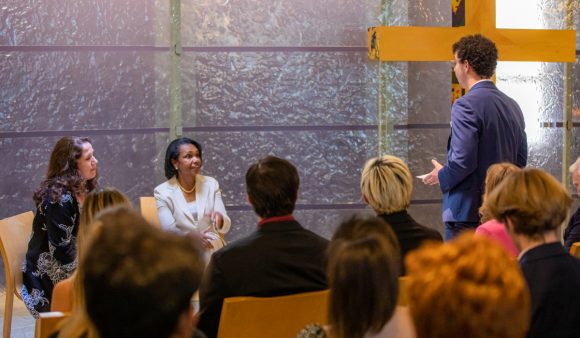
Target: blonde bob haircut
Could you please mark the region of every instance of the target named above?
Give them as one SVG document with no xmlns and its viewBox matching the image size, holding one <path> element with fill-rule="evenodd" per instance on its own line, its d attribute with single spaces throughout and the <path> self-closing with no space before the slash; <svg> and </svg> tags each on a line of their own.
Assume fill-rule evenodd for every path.
<svg viewBox="0 0 580 338">
<path fill-rule="evenodd" d="M 400 158 L 389 155 L 383 155 L 385 156 L 373 158 L 367 161 L 363 169 L 361 177 L 361 189 L 362 193 L 371 207 L 377 212 L 383 214 L 389 214 L 407 209 L 410 204 L 412 189 L 412 176 L 408 168 Z"/>
<path fill-rule="evenodd" d="M 532 238 L 541 238 L 545 232 L 555 230 L 563 223 L 567 216 L 571 206 L 572 199 L 561 183 L 552 176 L 542 170 L 533 168 L 529 168 L 513 173 L 502 182 L 488 197 L 485 205 L 491 216 L 506 225 L 508 218 L 513 225 L 513 232 Z"/>
<path fill-rule="evenodd" d="M 409 308 L 415 324 L 418 338 L 438 338 L 459 337 L 482 338 L 523 338 L 528 330 L 530 315 L 530 298 L 526 284 L 518 265 L 501 246 L 486 237 L 474 236 L 472 232 L 467 232 L 444 244 L 427 244 L 407 255 L 405 260 L 408 276 L 408 286 Z"/>
</svg>

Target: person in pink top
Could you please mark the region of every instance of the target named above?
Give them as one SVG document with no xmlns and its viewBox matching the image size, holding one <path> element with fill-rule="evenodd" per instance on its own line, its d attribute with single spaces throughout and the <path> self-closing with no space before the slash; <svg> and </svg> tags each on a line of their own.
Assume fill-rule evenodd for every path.
<svg viewBox="0 0 580 338">
<path fill-rule="evenodd" d="M 485 203 L 488 195 L 509 175 L 522 169 L 510 163 L 505 162 L 491 165 L 487 171 L 485 182 L 485 190 L 483 198 L 483 205 L 479 210 L 481 217 L 482 224 L 476 228 L 475 233 L 492 239 L 500 243 L 513 257 L 517 257 L 520 251 L 514 244 L 505 227 L 504 224 L 492 218 L 489 214 Z"/>
</svg>

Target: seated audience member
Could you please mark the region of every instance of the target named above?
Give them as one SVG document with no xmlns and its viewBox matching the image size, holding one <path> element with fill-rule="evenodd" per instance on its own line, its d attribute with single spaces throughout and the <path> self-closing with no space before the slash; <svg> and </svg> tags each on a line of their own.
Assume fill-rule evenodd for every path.
<svg viewBox="0 0 580 338">
<path fill-rule="evenodd" d="M 563 247 L 559 240 L 559 228 L 566 218 L 571 204 L 571 198 L 562 185 L 551 175 L 539 169 L 525 169 L 509 176 L 491 193 L 487 200 L 487 206 L 491 216 L 505 224 L 508 232 L 521 252 L 519 262 L 530 291 L 532 304 L 531 325 L 527 337 L 552 337 L 565 338 L 580 337 L 580 260 L 571 256 Z"/>
<path fill-rule="evenodd" d="M 223 234 L 227 233 L 230 229 L 231 221 L 226 212 L 218 182 L 212 177 L 201 175 L 201 171 L 203 163 L 201 144 L 191 139 L 183 137 L 173 140 L 168 146 L 165 157 L 164 170 L 167 181 L 157 186 L 154 190 L 159 219 L 162 228 L 168 231 L 184 234 L 195 232 L 200 234 L 207 249 L 208 256 L 216 250 L 224 246 Z"/>
<path fill-rule="evenodd" d="M 74 271 L 77 265 L 76 256 L 75 238 L 78 232 L 80 213 L 79 207 L 83 203 L 86 193 L 92 191 L 98 187 L 98 179 L 97 162 L 90 139 L 82 137 L 71 137 L 67 136 L 60 139 L 55 145 L 50 156 L 46 177 L 35 192 L 33 197 L 37 210 L 34 217 L 31 236 L 29 241 L 23 270 L 21 295 L 24 303 L 32 315 L 37 319 L 39 312 L 49 312 L 54 285 L 60 281 L 69 277 Z"/>
<path fill-rule="evenodd" d="M 580 206 L 572 216 L 565 230 L 564 234 L 565 250 L 569 251 L 573 243 L 580 242 Z M 575 187 L 577 196 L 580 196 L 580 156 L 573 165 L 571 165 L 569 169 L 574 187 Z"/>
<path fill-rule="evenodd" d="M 150 338 L 191 338 L 195 329 L 196 318 L 191 300 L 200 283 L 204 267 L 201 239 L 195 239 L 161 231 L 148 224 L 141 216 L 124 207 L 114 207 L 99 215 L 96 220 L 102 224 L 95 224 L 96 229 L 90 238 L 86 252 L 81 259 L 83 268 L 79 276 L 84 292 L 87 314 L 99 337 L 114 338 L 141 337 Z"/>
<path fill-rule="evenodd" d="M 91 224 L 95 215 L 100 211 L 108 207 L 116 205 L 125 205 L 130 207 L 131 203 L 127 197 L 121 192 L 113 188 L 105 188 L 101 190 L 96 190 L 88 193 L 82 205 L 82 212 L 80 216 L 79 229 L 77 240 L 77 262 L 86 248 L 86 240 L 91 230 Z M 84 309 L 84 301 L 80 292 L 77 275 L 79 269 L 83 269 L 79 265 L 71 277 L 59 282 L 54 287 L 51 304 L 51 311 L 71 312 L 74 303 L 75 310 L 73 316 L 81 313 L 80 309 Z"/>
<path fill-rule="evenodd" d="M 408 274 L 407 287 L 410 311 L 415 325 L 418 338 L 443 338 L 458 337 L 481 338 L 523 338 L 528 329 L 530 301 L 525 282 L 515 260 L 511 258 L 507 252 L 492 240 L 467 232 L 447 243 L 427 245 L 408 255 L 405 260 Z"/>
<path fill-rule="evenodd" d="M 328 241 L 300 225 L 292 215 L 298 195 L 299 179 L 297 170 L 289 161 L 272 156 L 266 156 L 250 166 L 246 174 L 246 187 L 249 202 L 260 219 L 254 232 L 242 239 L 232 242 L 227 246 L 215 252 L 212 256 L 200 289 L 200 303 L 201 315 L 199 327 L 209 338 L 216 337 L 218 329 L 223 300 L 228 297 L 241 296 L 256 296 L 263 297 L 278 296 L 327 289 L 324 267 L 324 259 Z"/>
<path fill-rule="evenodd" d="M 71 277 L 64 280 L 56 284 L 53 293 L 51 307 L 51 311 L 71 312 L 71 316 L 67 319 L 58 334 L 58 338 L 72 338 L 83 337 L 87 338 L 96 337 L 94 330 L 89 324 L 85 308 L 83 289 L 78 277 L 82 270 L 82 264 L 78 264 L 77 268 Z M 87 239 L 93 230 L 93 219 L 98 212 L 109 207 L 116 205 L 125 205 L 130 207 L 131 203 L 127 197 L 121 192 L 113 188 L 107 188 L 100 190 L 96 190 L 88 194 L 83 202 L 79 225 L 79 230 L 77 240 L 77 261 L 80 262 L 80 258 L 86 250 L 87 244 Z"/>
<path fill-rule="evenodd" d="M 476 229 L 475 234 L 485 236 L 495 240 L 505 248 L 513 257 L 518 257 L 519 251 L 508 234 L 504 224 L 491 217 L 485 205 L 485 201 L 493 189 L 497 186 L 509 175 L 514 172 L 521 170 L 520 168 L 510 163 L 505 162 L 503 163 L 493 164 L 488 168 L 485 181 L 485 190 L 483 198 L 484 203 L 480 210 L 482 224 Z"/>
<path fill-rule="evenodd" d="M 298 338 L 380 338 L 395 337 L 400 338 L 415 337 L 413 324 L 407 307 L 397 306 L 398 290 L 398 280 L 400 265 L 400 249 L 395 235 L 381 218 L 362 219 L 354 217 L 341 224 L 330 242 L 327 275 L 330 290 L 329 311 L 329 324 L 326 328 L 316 324 L 308 326 L 298 334 Z"/>
<path fill-rule="evenodd" d="M 402 260 L 408 252 L 417 248 L 425 241 L 430 240 L 442 242 L 442 235 L 437 231 L 417 223 L 408 213 L 406 209 L 409 207 L 412 193 L 412 176 L 408 168 L 401 159 L 394 156 L 386 155 L 381 157 L 373 158 L 367 161 L 363 169 L 361 180 L 361 189 L 364 200 L 373 208 L 375 212 L 391 226 L 399 241 Z M 401 260 L 401 274 L 404 274 L 404 267 Z"/>
</svg>

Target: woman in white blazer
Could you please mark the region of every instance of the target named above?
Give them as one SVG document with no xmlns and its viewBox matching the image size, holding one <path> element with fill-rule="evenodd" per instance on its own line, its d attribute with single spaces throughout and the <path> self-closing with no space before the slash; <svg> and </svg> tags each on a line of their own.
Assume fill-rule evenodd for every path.
<svg viewBox="0 0 580 338">
<path fill-rule="evenodd" d="M 200 175 L 202 163 L 202 148 L 198 142 L 184 137 L 172 141 L 167 148 L 165 159 L 165 175 L 169 180 L 157 186 L 154 191 L 160 224 L 164 230 L 185 234 L 196 231 L 201 235 L 210 253 L 224 246 L 225 243 L 221 234 L 227 233 L 230 229 L 231 221 L 226 212 L 218 182 L 214 178 Z"/>
</svg>

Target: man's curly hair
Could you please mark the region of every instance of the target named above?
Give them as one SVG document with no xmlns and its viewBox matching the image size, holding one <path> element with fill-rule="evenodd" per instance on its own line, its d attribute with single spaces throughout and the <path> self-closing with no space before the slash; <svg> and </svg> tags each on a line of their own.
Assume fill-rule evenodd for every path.
<svg viewBox="0 0 580 338">
<path fill-rule="evenodd" d="M 463 36 L 460 40 L 453 44 L 452 49 L 454 54 L 457 53 L 458 59 L 462 62 L 468 61 L 470 65 L 478 75 L 484 78 L 491 78 L 495 71 L 498 58 L 498 52 L 494 42 L 480 34 Z"/>
</svg>

